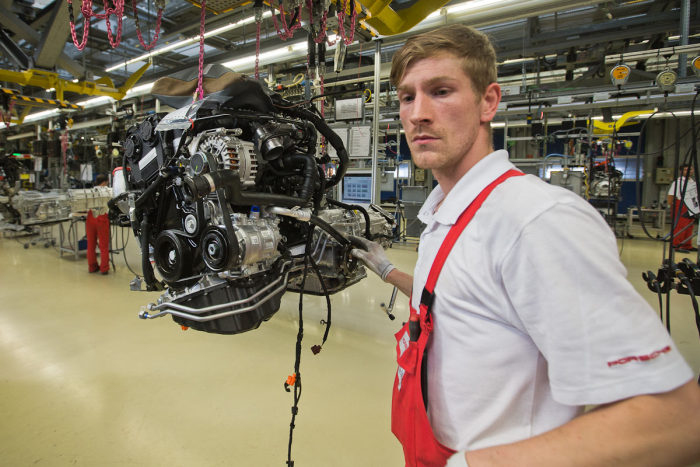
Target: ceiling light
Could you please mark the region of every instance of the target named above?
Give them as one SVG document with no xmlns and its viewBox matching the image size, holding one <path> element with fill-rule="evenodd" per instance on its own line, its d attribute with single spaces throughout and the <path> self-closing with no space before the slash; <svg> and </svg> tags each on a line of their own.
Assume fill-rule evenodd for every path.
<svg viewBox="0 0 700 467">
<path fill-rule="evenodd" d="M 259 64 L 264 65 L 272 63 L 278 58 L 286 55 L 286 58 L 296 58 L 305 55 L 308 50 L 308 42 L 305 40 L 291 44 L 287 44 L 278 48 L 261 52 L 259 56 Z M 255 60 L 255 54 L 250 55 L 222 63 L 222 65 L 232 69 L 237 72 L 250 70 L 254 66 Z M 333 50 L 336 46 L 337 41 L 341 39 L 335 34 L 328 34 L 328 41 L 335 44 L 327 47 L 327 50 Z M 353 44 L 358 42 L 354 40 Z"/>
<path fill-rule="evenodd" d="M 465 2 L 441 8 L 431 13 L 421 22 L 434 20 L 443 15 L 464 13 L 468 11 L 472 12 L 476 10 L 491 7 L 504 2 L 501 0 L 471 0 Z"/>
<path fill-rule="evenodd" d="M 474 0 L 446 7 L 447 14 L 455 14 L 462 13 L 466 11 L 474 11 L 474 10 L 486 8 L 494 6 L 498 4 L 502 4 L 504 2 L 501 0 Z"/>
<path fill-rule="evenodd" d="M 47 110 L 31 114 L 26 117 L 23 121 L 23 123 L 28 123 L 48 118 L 59 115 L 59 109 L 53 109 L 51 110 Z"/>
<path fill-rule="evenodd" d="M 543 57 L 530 57 L 515 59 L 505 60 L 497 65 L 509 65 L 525 63 L 532 62 L 538 60 L 539 58 L 543 58 L 549 60 L 556 58 L 558 56 L 555 54 L 551 54 Z"/>
<path fill-rule="evenodd" d="M 307 41 L 306 40 L 290 44 L 274 49 L 261 52 L 259 56 L 260 65 L 269 63 L 280 57 L 287 55 L 290 58 L 303 55 L 307 52 Z M 253 54 L 222 63 L 222 65 L 238 72 L 249 69 L 255 62 L 255 55 Z"/>
<path fill-rule="evenodd" d="M 149 82 L 151 83 L 146 83 L 132 88 L 127 91 L 125 97 L 136 97 L 150 93 L 153 86 L 154 82 Z"/>
<path fill-rule="evenodd" d="M 199 41 L 201 36 L 197 35 L 148 52 L 139 56 L 118 64 L 106 68 L 105 71 L 109 72 L 134 63 L 147 60 L 155 56 L 190 45 Z M 211 37 L 252 23 L 256 20 L 254 16 L 250 16 L 240 20 L 212 30 L 204 33 L 204 38 Z M 263 13 L 263 19 L 272 16 L 268 10 Z"/>
<path fill-rule="evenodd" d="M 100 96 L 82 101 L 76 103 L 81 106 L 85 109 L 93 108 L 94 107 L 112 102 L 114 99 L 108 96 Z"/>
</svg>

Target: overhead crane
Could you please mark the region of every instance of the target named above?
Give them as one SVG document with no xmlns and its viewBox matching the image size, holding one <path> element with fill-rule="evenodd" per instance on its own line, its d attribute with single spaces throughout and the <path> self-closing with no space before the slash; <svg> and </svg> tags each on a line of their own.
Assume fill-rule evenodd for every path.
<svg viewBox="0 0 700 467">
<path fill-rule="evenodd" d="M 8 88 L 0 88 L 2 96 L 3 111 L 7 112 L 9 108 L 9 102 L 13 102 L 13 107 L 24 107 L 21 111 L 14 112 L 12 123 L 21 124 L 31 108 L 37 106 L 68 109 L 79 110 L 81 107 L 64 100 L 64 93 L 69 92 L 92 96 L 108 96 L 120 101 L 143 75 L 151 64 L 147 62 L 125 81 L 123 86 L 116 87 L 111 79 L 107 77 L 103 77 L 95 81 L 72 81 L 60 78 L 58 73 L 37 69 L 33 69 L 22 71 L 16 71 L 0 69 L 0 81 L 15 83 L 21 86 L 32 86 L 47 89 L 55 89 L 56 99 L 46 99 L 26 96 Z"/>
</svg>

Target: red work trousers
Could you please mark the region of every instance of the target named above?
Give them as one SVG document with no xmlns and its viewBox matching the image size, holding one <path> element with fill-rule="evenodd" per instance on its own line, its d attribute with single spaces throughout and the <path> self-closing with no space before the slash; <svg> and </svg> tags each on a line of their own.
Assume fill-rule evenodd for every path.
<svg viewBox="0 0 700 467">
<path fill-rule="evenodd" d="M 692 249 L 692 244 L 691 240 L 693 236 L 694 228 L 693 224 L 695 220 L 694 218 L 688 216 L 688 210 L 684 203 L 676 199 L 673 207 L 676 219 L 675 227 L 673 230 L 673 238 L 672 243 L 674 248 L 687 249 Z"/>
<path fill-rule="evenodd" d="M 103 273 L 109 272 L 109 220 L 107 214 L 103 214 L 95 217 L 90 209 L 87 216 L 86 223 L 87 249 L 87 258 L 90 272 L 95 272 L 99 270 Z M 100 265 L 98 266 L 96 255 L 96 248 L 99 242 L 100 253 Z"/>
</svg>

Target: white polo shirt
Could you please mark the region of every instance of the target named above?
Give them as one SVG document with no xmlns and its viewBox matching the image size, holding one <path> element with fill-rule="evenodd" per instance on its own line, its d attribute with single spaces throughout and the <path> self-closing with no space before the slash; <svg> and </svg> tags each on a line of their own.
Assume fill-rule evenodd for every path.
<svg viewBox="0 0 700 467">
<path fill-rule="evenodd" d="M 615 237 L 599 213 L 578 195 L 529 175 L 509 179 L 494 190 L 457 241 L 443 269 L 435 289 L 434 334 L 428 349 L 428 382 L 429 418 L 438 441 L 455 450 L 476 449 L 525 439 L 557 427 L 580 414 L 583 405 L 607 403 L 644 393 L 668 392 L 691 379 L 693 375 L 652 309 L 626 279 L 626 270 L 618 258 Z M 435 207 L 445 197 L 439 186 L 430 194 L 418 216 L 427 225 L 421 237 L 413 286 L 413 305 L 416 309 L 434 258 L 447 232 L 468 204 L 492 181 L 512 167 L 506 151 L 496 151 L 479 162 L 459 181 L 435 213 Z"/>
<path fill-rule="evenodd" d="M 670 185 L 668 192 L 668 196 L 673 196 L 678 199 L 681 199 L 681 191 L 684 194 L 683 199 L 686 206 L 690 214 L 693 215 L 700 213 L 700 207 L 698 201 L 698 196 L 696 183 L 694 179 L 690 178 L 687 182 L 685 177 L 681 176 Z"/>
</svg>

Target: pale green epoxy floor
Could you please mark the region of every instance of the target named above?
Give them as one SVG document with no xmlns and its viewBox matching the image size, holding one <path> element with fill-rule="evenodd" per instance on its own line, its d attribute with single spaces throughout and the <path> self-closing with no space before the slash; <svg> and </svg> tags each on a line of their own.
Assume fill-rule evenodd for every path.
<svg viewBox="0 0 700 467">
<path fill-rule="evenodd" d="M 281 310 L 258 330 L 235 336 L 221 336 L 182 330 L 168 318 L 146 321 L 136 318 L 139 308 L 159 294 L 130 292 L 127 287 L 132 275 L 118 262 L 118 273 L 107 276 L 88 274 L 85 260 L 60 259 L 56 250 L 33 247 L 25 250 L 16 240 L 2 238 L 0 246 L 0 466 L 46 465 L 51 466 L 285 466 L 292 397 L 282 389 L 284 380 L 293 370 L 298 295 L 286 294 Z M 305 299 L 305 337 L 302 361 L 303 388 L 292 456 L 298 466 L 402 466 L 402 450 L 389 431 L 390 392 L 395 372 L 393 334 L 405 316 L 405 297 L 398 300 L 396 321 L 392 322 L 380 311 L 379 304 L 389 299 L 391 288 L 372 277 L 333 297 L 333 330 L 321 354 L 315 357 L 308 348 L 321 340 L 323 329 L 318 320 L 325 318 L 325 300 L 313 296 Z M 700 371 L 700 345 L 688 297 L 673 296 L 673 337 L 696 372 Z M 622 256 L 633 282 L 655 308 L 658 303 L 639 278 L 641 270 L 659 268 L 661 254 L 659 242 L 626 240 Z M 400 267 L 410 268 L 416 256 L 412 248 L 393 248 L 389 254 Z"/>
</svg>

